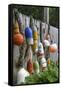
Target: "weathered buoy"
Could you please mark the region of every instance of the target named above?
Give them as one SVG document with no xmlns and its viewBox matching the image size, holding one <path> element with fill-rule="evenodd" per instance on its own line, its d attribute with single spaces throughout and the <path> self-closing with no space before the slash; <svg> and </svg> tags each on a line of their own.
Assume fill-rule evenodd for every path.
<svg viewBox="0 0 61 90">
<path fill-rule="evenodd" d="M 32 46 L 32 50 L 35 52 L 38 47 L 38 43 L 37 40 L 34 40 L 34 44 Z"/>
<path fill-rule="evenodd" d="M 34 24 L 33 35 L 34 40 L 38 40 L 38 34 L 36 26 Z"/>
<path fill-rule="evenodd" d="M 41 58 L 40 63 L 41 63 L 41 67 L 42 71 L 46 69 L 47 67 L 47 63 L 45 58 L 43 58 L 45 57 Z"/>
<path fill-rule="evenodd" d="M 25 83 L 25 77 L 29 76 L 29 73 L 23 68 L 22 68 L 18 71 L 17 76 L 17 84 Z"/>
<path fill-rule="evenodd" d="M 33 72 L 33 64 L 32 60 L 29 59 L 27 63 L 27 69 L 30 74 L 34 73 Z"/>
<path fill-rule="evenodd" d="M 21 25 L 22 23 L 22 15 L 23 14 L 19 13 L 18 21 Z"/>
<path fill-rule="evenodd" d="M 13 44 L 18 45 L 22 44 L 24 41 L 23 35 L 19 32 L 19 26 L 17 21 L 15 21 L 15 23 L 13 25 Z"/>
<path fill-rule="evenodd" d="M 23 36 L 21 35 L 23 34 L 18 33 L 17 34 L 13 34 L 13 42 L 15 45 L 19 45 L 23 44 L 24 40 Z"/>
<path fill-rule="evenodd" d="M 55 44 L 51 44 L 49 47 L 49 52 L 52 53 L 56 52 L 57 50 L 57 44 L 53 43 Z"/>
<path fill-rule="evenodd" d="M 25 30 L 25 37 L 28 38 L 32 38 L 32 29 L 30 27 L 26 27 Z"/>
<path fill-rule="evenodd" d="M 43 50 L 43 45 L 40 41 L 38 44 L 38 48 L 41 49 L 42 48 Z"/>
<path fill-rule="evenodd" d="M 48 58 L 47 63 L 49 66 L 51 62 L 50 58 Z"/>
<path fill-rule="evenodd" d="M 33 38 L 27 38 L 26 41 L 28 45 L 33 45 Z"/>
<path fill-rule="evenodd" d="M 32 29 L 30 27 L 26 27 L 25 30 L 25 35 L 27 44 L 32 45 L 33 45 L 33 38 Z"/>
<path fill-rule="evenodd" d="M 17 21 L 15 21 L 15 23 L 13 25 L 13 33 L 19 33 L 19 26 Z"/>
<path fill-rule="evenodd" d="M 43 43 L 44 47 L 46 47 L 50 46 L 50 42 L 48 40 L 44 40 Z"/>
<path fill-rule="evenodd" d="M 43 44 L 40 42 L 39 41 L 38 47 L 38 51 L 37 56 L 43 56 L 44 54 Z"/>
<path fill-rule="evenodd" d="M 39 73 L 39 64 L 37 60 L 34 60 L 33 65 L 34 71 L 35 73 Z"/>
</svg>

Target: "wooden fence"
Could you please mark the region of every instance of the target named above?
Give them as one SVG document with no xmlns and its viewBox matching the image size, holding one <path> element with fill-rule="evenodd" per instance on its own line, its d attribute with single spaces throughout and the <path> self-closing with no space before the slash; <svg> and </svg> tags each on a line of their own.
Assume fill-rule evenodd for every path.
<svg viewBox="0 0 61 90">
<path fill-rule="evenodd" d="M 37 24 L 38 30 L 38 32 L 42 34 L 40 34 L 42 38 L 42 42 L 44 39 L 44 27 L 45 29 L 45 34 L 46 34 L 48 29 L 48 25 L 38 20 L 34 19 L 33 18 L 33 22 L 36 26 Z M 52 26 L 50 26 L 50 31 L 51 39 L 54 44 L 54 41 L 57 45 L 58 47 L 58 28 L 56 28 Z M 29 27 L 30 25 L 30 17 L 29 17 L 25 15 L 20 13 L 20 15 L 23 27 L 22 29 L 25 30 L 25 27 Z M 53 60 L 58 60 L 58 52 L 57 50 L 54 54 L 50 54 L 51 58 L 55 59 Z M 41 24 L 41 29 L 40 26 L 40 22 Z M 39 39 L 40 41 L 40 37 L 39 35 Z M 16 56 L 15 54 L 14 56 Z M 16 51 L 17 51 L 17 50 L 16 49 Z"/>
<path fill-rule="evenodd" d="M 44 39 L 44 34 L 46 34 L 48 29 L 48 25 L 38 20 L 34 19 L 33 18 L 33 22 L 36 26 L 37 24 L 39 35 L 40 33 L 39 37 L 39 41 L 41 41 L 42 38 L 42 42 Z M 19 47 L 15 45 L 14 45 L 13 58 L 13 70 L 14 68 L 13 73 L 13 77 L 15 79 L 13 79 L 15 83 L 16 79 L 15 81 L 16 77 L 14 77 L 17 73 L 15 66 L 16 60 L 18 60 L 19 54 Z M 55 42 L 57 45 L 58 47 L 58 29 L 52 26 L 50 26 L 50 33 L 52 42 Z M 30 25 L 30 17 L 29 17 L 25 15 L 20 13 L 21 20 L 23 28 L 22 26 L 22 30 L 25 30 L 25 27 L 29 27 Z M 52 58 L 54 60 L 58 60 L 58 49 L 54 54 L 50 54 L 50 58 Z M 41 39 L 40 40 L 40 36 L 41 34 Z M 44 30 L 45 30 L 45 31 L 44 32 Z M 15 75 L 14 76 L 14 74 L 15 74 Z"/>
</svg>

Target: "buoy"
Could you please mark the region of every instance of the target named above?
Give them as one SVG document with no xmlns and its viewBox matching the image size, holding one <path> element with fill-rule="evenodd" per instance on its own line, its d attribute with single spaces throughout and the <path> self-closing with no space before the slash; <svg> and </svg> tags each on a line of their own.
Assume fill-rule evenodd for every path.
<svg viewBox="0 0 61 90">
<path fill-rule="evenodd" d="M 37 56 L 43 56 L 44 54 L 43 44 L 40 42 L 39 41 L 38 47 L 38 51 Z"/>
<path fill-rule="evenodd" d="M 40 57 L 38 56 L 42 57 L 44 54 L 44 50 L 42 48 L 41 50 L 37 52 L 37 56 Z"/>
<path fill-rule="evenodd" d="M 30 74 L 23 68 L 22 68 L 18 71 L 17 76 L 17 84 L 25 83 L 25 77 L 29 76 Z"/>
<path fill-rule="evenodd" d="M 33 35 L 34 40 L 38 40 L 38 34 L 36 26 L 34 24 Z"/>
<path fill-rule="evenodd" d="M 33 72 L 33 64 L 32 60 L 29 59 L 27 63 L 27 69 L 30 74 L 34 73 Z"/>
<path fill-rule="evenodd" d="M 48 40 L 44 40 L 43 43 L 44 47 L 46 47 L 50 46 L 50 42 Z"/>
<path fill-rule="evenodd" d="M 42 48 L 43 50 L 43 45 L 40 41 L 38 44 L 38 48 L 41 49 Z"/>
<path fill-rule="evenodd" d="M 26 27 L 25 30 L 25 37 L 28 38 L 32 38 L 32 29 L 30 27 Z"/>
<path fill-rule="evenodd" d="M 36 49 L 38 49 L 38 44 L 37 40 L 34 40 L 34 44 L 32 45 L 32 49 L 35 53 Z"/>
<path fill-rule="evenodd" d="M 19 45 L 23 44 L 24 40 L 23 36 L 19 33 L 15 34 L 13 34 L 13 42 L 15 45 Z"/>
<path fill-rule="evenodd" d="M 49 66 L 51 62 L 50 59 L 50 58 L 48 58 L 47 63 Z"/>
<path fill-rule="evenodd" d="M 43 56 L 40 60 L 40 63 L 42 64 L 40 64 L 42 71 L 46 69 L 47 67 L 47 63 L 45 58 Z"/>
<path fill-rule="evenodd" d="M 19 33 L 19 26 L 17 21 L 15 21 L 15 23 L 13 25 L 13 33 Z"/>
<path fill-rule="evenodd" d="M 39 64 L 37 60 L 34 60 L 33 65 L 34 71 L 35 73 L 39 73 Z"/>
<path fill-rule="evenodd" d="M 25 35 L 27 44 L 32 45 L 33 45 L 33 38 L 32 29 L 30 27 L 26 27 L 25 30 Z"/>
<path fill-rule="evenodd" d="M 53 43 L 55 44 L 51 44 L 49 47 L 50 54 L 51 53 L 53 53 L 57 51 L 57 44 Z"/>
<path fill-rule="evenodd" d="M 50 40 L 50 34 L 47 33 L 45 38 L 47 39 L 45 40 Z"/>
<path fill-rule="evenodd" d="M 27 38 L 26 41 L 28 45 L 33 45 L 33 38 Z"/>
<path fill-rule="evenodd" d="M 20 13 L 18 19 L 18 21 L 21 25 L 22 23 L 22 14 Z"/>
</svg>

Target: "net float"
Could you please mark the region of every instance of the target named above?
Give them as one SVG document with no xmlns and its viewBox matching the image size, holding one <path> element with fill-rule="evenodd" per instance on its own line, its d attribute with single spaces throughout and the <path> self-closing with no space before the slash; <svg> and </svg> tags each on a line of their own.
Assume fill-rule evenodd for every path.
<svg viewBox="0 0 61 90">
<path fill-rule="evenodd" d="M 33 72 L 33 62 L 29 59 L 27 63 L 27 69 L 30 74 L 34 73 Z"/>
<path fill-rule="evenodd" d="M 17 21 L 15 21 L 15 23 L 13 25 L 13 33 L 19 33 L 19 26 Z"/>
<path fill-rule="evenodd" d="M 13 34 L 13 42 L 15 45 L 19 45 L 23 44 L 24 40 L 24 38 L 22 34 L 18 33 L 17 34 Z"/>
<path fill-rule="evenodd" d="M 25 37 L 28 38 L 32 38 L 33 37 L 32 30 L 30 27 L 26 27 L 25 30 Z"/>
<path fill-rule="evenodd" d="M 34 40 L 38 40 L 38 32 L 36 26 L 34 26 L 33 32 L 33 36 Z"/>
<path fill-rule="evenodd" d="M 55 44 L 51 44 L 49 47 L 49 52 L 52 53 L 56 52 L 57 50 L 57 44 L 53 43 Z"/>
<path fill-rule="evenodd" d="M 36 40 L 34 40 L 34 42 L 32 46 L 32 50 L 35 52 L 37 50 L 38 46 L 38 41 Z"/>
<path fill-rule="evenodd" d="M 46 47 L 50 46 L 50 42 L 48 40 L 44 40 L 43 43 L 44 47 Z"/>
<path fill-rule="evenodd" d="M 17 74 L 17 84 L 25 83 L 25 77 L 29 76 L 30 75 L 28 71 L 23 68 L 20 68 Z"/>
<path fill-rule="evenodd" d="M 33 65 L 34 71 L 35 73 L 39 73 L 39 64 L 37 60 L 34 60 Z"/>
<path fill-rule="evenodd" d="M 33 45 L 33 38 L 26 38 L 26 41 L 28 45 Z"/>
</svg>

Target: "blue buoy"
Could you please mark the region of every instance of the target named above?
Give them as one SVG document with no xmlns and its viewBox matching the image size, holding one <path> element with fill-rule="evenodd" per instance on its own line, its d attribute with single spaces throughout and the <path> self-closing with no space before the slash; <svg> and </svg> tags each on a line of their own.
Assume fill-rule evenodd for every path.
<svg viewBox="0 0 61 90">
<path fill-rule="evenodd" d="M 30 27 L 26 27 L 25 30 L 25 37 L 28 38 L 32 38 L 32 29 Z"/>
</svg>

